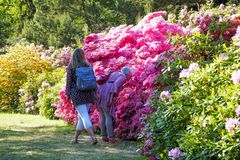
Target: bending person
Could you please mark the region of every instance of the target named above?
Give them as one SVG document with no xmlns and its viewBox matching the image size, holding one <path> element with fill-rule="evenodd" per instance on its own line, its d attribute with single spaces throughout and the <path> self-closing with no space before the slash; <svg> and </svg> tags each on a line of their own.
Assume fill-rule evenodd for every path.
<svg viewBox="0 0 240 160">
<path fill-rule="evenodd" d="M 117 94 L 119 90 L 119 88 L 123 85 L 127 78 L 130 74 L 130 68 L 126 66 L 122 68 L 120 72 L 112 72 L 108 80 L 103 84 L 98 86 L 99 100 L 99 108 L 101 121 L 100 124 L 102 140 L 106 142 L 115 143 L 116 143 L 116 140 L 114 135 L 113 126 L 113 120 L 115 113 L 114 102 L 114 98 Z"/>
</svg>

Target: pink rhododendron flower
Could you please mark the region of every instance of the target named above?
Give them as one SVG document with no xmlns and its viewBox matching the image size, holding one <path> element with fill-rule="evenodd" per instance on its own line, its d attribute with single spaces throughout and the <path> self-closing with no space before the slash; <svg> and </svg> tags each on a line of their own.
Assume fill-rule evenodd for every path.
<svg viewBox="0 0 240 160">
<path fill-rule="evenodd" d="M 236 115 L 240 116 L 240 104 L 236 109 L 236 111 L 235 109 Z"/>
<path fill-rule="evenodd" d="M 232 79 L 234 84 L 240 84 L 240 70 L 236 71 L 234 71 L 231 78 Z"/>
<path fill-rule="evenodd" d="M 184 153 L 180 151 L 181 150 L 177 147 L 172 149 L 168 152 L 168 156 L 172 159 L 176 159 L 181 157 L 184 156 Z"/>
<path fill-rule="evenodd" d="M 235 128 L 240 126 L 240 121 L 237 119 L 231 118 L 227 120 L 225 126 L 225 127 L 228 131 L 229 132 L 233 132 Z"/>
</svg>

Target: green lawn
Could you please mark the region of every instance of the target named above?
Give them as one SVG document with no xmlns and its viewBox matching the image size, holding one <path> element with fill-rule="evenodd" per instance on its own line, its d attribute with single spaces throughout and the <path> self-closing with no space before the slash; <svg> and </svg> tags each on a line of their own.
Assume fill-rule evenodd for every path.
<svg viewBox="0 0 240 160">
<path fill-rule="evenodd" d="M 141 160 L 146 159 L 138 154 L 136 151 L 136 145 L 132 142 L 125 142 L 118 144 L 106 144 L 101 141 L 99 136 L 99 143 L 95 146 L 90 145 L 91 141 L 89 136 L 85 133 L 79 140 L 80 143 L 76 145 L 72 145 L 70 142 L 73 136 L 74 130 L 73 126 L 66 125 L 63 121 L 59 120 L 48 120 L 40 116 L 30 115 L 14 114 L 10 114 L 0 113 L 0 160 L 24 160 L 28 159 L 35 160 L 119 160 L 123 159 L 130 160 Z"/>
</svg>

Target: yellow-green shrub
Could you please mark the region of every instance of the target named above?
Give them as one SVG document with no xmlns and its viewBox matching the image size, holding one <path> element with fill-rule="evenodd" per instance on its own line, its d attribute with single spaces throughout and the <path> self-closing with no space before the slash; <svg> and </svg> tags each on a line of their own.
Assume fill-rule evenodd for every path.
<svg viewBox="0 0 240 160">
<path fill-rule="evenodd" d="M 8 47 L 8 51 L 6 55 L 1 55 L 0 58 L 0 111 L 14 111 L 16 108 L 18 104 L 18 96 L 19 98 L 18 92 L 19 88 L 26 80 L 29 75 L 32 75 L 37 74 L 45 70 L 51 66 L 49 62 L 40 58 L 39 54 L 36 49 L 34 45 L 24 45 L 18 44 L 9 48 Z"/>
</svg>

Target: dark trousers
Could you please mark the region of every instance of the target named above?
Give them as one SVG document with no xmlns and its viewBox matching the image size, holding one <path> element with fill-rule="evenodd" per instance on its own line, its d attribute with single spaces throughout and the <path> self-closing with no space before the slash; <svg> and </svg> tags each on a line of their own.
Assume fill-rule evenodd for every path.
<svg viewBox="0 0 240 160">
<path fill-rule="evenodd" d="M 103 136 L 114 137 L 113 126 L 113 117 L 107 112 L 103 109 L 104 108 L 99 107 L 101 121 L 100 122 L 101 136 Z"/>
</svg>

